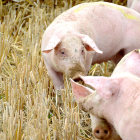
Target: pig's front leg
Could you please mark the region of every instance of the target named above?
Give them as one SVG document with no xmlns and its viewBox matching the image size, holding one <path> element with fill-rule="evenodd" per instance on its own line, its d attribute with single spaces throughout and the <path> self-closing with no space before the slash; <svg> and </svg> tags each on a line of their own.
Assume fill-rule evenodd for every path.
<svg viewBox="0 0 140 140">
<path fill-rule="evenodd" d="M 50 65 L 45 64 L 48 71 L 48 74 L 51 78 L 55 88 L 55 90 L 59 89 L 64 88 L 63 79 L 63 74 L 55 71 L 54 69 L 49 66 Z"/>
</svg>

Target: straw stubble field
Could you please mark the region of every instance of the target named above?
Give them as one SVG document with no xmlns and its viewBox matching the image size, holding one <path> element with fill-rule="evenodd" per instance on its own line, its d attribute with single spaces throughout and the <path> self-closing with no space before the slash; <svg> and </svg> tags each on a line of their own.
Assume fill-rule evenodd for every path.
<svg viewBox="0 0 140 140">
<path fill-rule="evenodd" d="M 75 0 L 59 1 L 59 2 L 51 0 L 41 1 L 26 0 L 4 1 L 0 0 L 0 139 L 5 140 L 50 140 L 54 139 L 61 140 L 88 140 L 92 139 L 92 135 L 90 127 L 90 121 L 89 114 L 85 113 L 79 109 L 76 103 L 72 93 L 70 84 L 66 77 L 64 77 L 65 89 L 60 91 L 54 92 L 54 88 L 46 69 L 44 65 L 43 59 L 41 55 L 41 41 L 43 33 L 48 25 L 52 22 L 54 18 L 64 11 L 76 4 L 83 2 L 82 0 L 74 1 Z M 89 72 L 89 75 L 101 75 L 110 76 L 112 70 L 114 66 L 111 62 L 101 64 L 100 66 L 99 64 L 93 66 Z M 115 2 L 124 5 L 126 4 L 126 1 L 117 1 Z"/>
</svg>

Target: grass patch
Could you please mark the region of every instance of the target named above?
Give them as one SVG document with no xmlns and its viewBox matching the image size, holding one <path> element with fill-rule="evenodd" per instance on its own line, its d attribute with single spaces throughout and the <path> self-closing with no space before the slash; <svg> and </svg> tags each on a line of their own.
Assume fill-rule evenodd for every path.
<svg viewBox="0 0 140 140">
<path fill-rule="evenodd" d="M 31 139 L 36 140 L 50 140 L 54 139 L 61 140 L 92 140 L 92 135 L 90 127 L 90 119 L 88 114 L 82 111 L 80 111 L 74 99 L 73 94 L 71 90 L 70 83 L 65 82 L 65 90 L 61 90 L 58 92 L 54 92 L 53 84 L 49 76 L 45 67 L 43 59 L 41 55 L 41 42 L 42 36 L 44 32 L 47 27 L 53 20 L 58 15 L 72 6 L 84 1 L 79 0 L 77 1 L 73 0 L 61 1 L 46 0 L 42 1 L 27 0 L 23 0 L 11 1 L 5 0 L 0 2 L 0 139 L 5 140 L 27 140 Z M 110 69 L 114 67 L 112 63 L 108 62 L 100 65 L 93 66 L 89 72 L 89 75 L 102 75 L 109 76 L 111 73 Z M 119 1 L 115 1 L 125 6 L 126 1 L 121 2 Z"/>
</svg>

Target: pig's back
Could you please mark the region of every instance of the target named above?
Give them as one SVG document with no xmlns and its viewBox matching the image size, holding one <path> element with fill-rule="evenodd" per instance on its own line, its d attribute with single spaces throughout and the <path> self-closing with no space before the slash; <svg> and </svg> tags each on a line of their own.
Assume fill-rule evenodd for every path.
<svg viewBox="0 0 140 140">
<path fill-rule="evenodd" d="M 64 12 L 58 16 L 55 20 L 57 21 L 58 20 L 64 22 L 64 21 L 67 22 L 80 20 L 80 21 L 84 18 L 88 19 L 89 21 L 89 18 L 92 19 L 97 16 L 99 18 L 106 17 L 110 18 L 114 16 L 117 18 L 116 16 L 120 17 L 121 19 L 123 18 L 127 20 L 131 20 L 138 21 L 140 22 L 140 15 L 135 11 L 129 8 L 122 6 L 111 3 L 105 2 L 93 2 L 89 3 L 85 3 L 77 5 Z"/>
</svg>

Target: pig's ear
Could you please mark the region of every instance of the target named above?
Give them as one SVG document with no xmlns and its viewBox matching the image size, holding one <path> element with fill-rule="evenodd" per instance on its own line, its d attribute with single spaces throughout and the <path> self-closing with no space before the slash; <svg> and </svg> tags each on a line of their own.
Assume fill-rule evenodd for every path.
<svg viewBox="0 0 140 140">
<path fill-rule="evenodd" d="M 48 53 L 52 50 L 61 42 L 61 38 L 55 35 L 50 38 L 52 39 L 50 39 L 48 44 L 44 50 L 41 51 L 43 52 Z"/>
<path fill-rule="evenodd" d="M 111 96 L 118 93 L 119 87 L 119 83 L 118 79 L 114 79 L 109 77 L 97 76 L 80 76 L 87 85 L 89 85 L 94 88 L 97 92 L 99 94 L 104 98 L 106 99 L 110 99 Z"/>
<path fill-rule="evenodd" d="M 77 102 L 79 102 L 79 98 L 81 97 L 85 97 L 94 92 L 93 90 L 89 88 L 79 84 L 75 82 L 71 79 L 70 79 L 72 87 L 72 90 L 74 95 Z"/>
<path fill-rule="evenodd" d="M 87 46 L 85 47 L 87 51 L 96 51 L 96 52 L 101 54 L 104 53 L 100 50 L 99 49 L 91 38 L 87 35 L 83 35 L 81 36 L 82 42 Z"/>
</svg>

